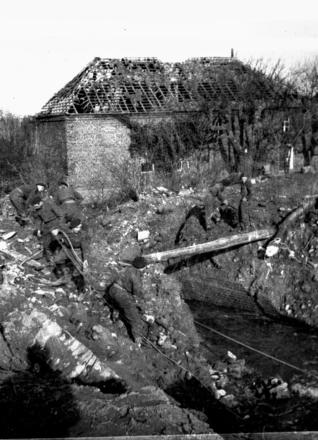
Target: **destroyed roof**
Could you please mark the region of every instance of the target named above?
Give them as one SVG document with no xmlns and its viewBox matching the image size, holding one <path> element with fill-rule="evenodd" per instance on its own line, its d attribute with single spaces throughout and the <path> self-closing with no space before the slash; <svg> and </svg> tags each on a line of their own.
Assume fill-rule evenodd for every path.
<svg viewBox="0 0 318 440">
<path fill-rule="evenodd" d="M 273 82 L 262 73 L 255 71 L 235 58 L 215 57 L 217 58 L 201 58 L 191 59 L 181 63 L 164 63 L 155 58 L 119 59 L 106 59 L 96 58 L 88 65 L 63 88 L 51 98 L 41 110 L 40 115 L 94 113 L 115 114 L 163 112 L 176 111 L 198 111 L 204 100 L 212 101 L 224 98 L 228 101 L 240 102 L 242 89 L 251 89 L 251 99 L 271 100 L 278 92 L 274 90 Z"/>
</svg>

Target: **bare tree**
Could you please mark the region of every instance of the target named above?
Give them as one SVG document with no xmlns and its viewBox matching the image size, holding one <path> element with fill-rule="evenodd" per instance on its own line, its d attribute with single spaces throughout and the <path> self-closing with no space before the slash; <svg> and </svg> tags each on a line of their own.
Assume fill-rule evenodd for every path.
<svg viewBox="0 0 318 440">
<path fill-rule="evenodd" d="M 293 83 L 301 95 L 307 98 L 313 98 L 317 96 L 318 90 L 318 56 L 311 59 L 308 59 L 301 63 L 299 63 L 292 68 L 290 72 L 290 79 Z"/>
<path fill-rule="evenodd" d="M 291 69 L 290 76 L 290 80 L 301 97 L 301 116 L 299 116 L 297 122 L 298 133 L 297 137 L 304 156 L 305 165 L 310 165 L 311 160 L 314 153 L 314 149 L 318 144 L 318 56 L 311 59 L 308 59 L 301 63 L 299 63 Z"/>
<path fill-rule="evenodd" d="M 285 114 L 293 101 L 292 88 L 286 79 L 284 66 L 279 61 L 271 66 L 262 60 L 258 60 L 245 65 L 241 65 L 232 70 L 228 69 L 218 78 L 220 89 L 226 91 L 219 95 L 219 99 L 209 103 L 205 102 L 204 106 L 208 106 L 211 117 L 211 128 L 216 126 L 218 120 L 218 139 L 219 147 L 223 157 L 231 170 L 251 174 L 259 169 L 262 163 L 270 159 L 275 151 L 280 149 L 282 134 L 282 126 Z M 230 86 L 235 92 L 234 96 L 226 92 Z"/>
<path fill-rule="evenodd" d="M 187 116 L 184 115 L 158 123 L 152 127 L 132 127 L 132 142 L 131 149 L 143 154 L 166 169 L 180 159 L 195 156 L 208 161 L 215 151 L 220 152 L 229 171 L 241 171 L 248 174 L 258 171 L 262 164 L 279 151 L 282 142 L 283 122 L 294 100 L 292 84 L 287 83 L 285 69 L 280 60 L 273 65 L 260 60 L 246 64 L 236 60 L 215 66 L 212 62 L 202 63 L 194 59 L 183 62 L 179 72 L 183 79 L 180 83 L 178 98 L 181 103 L 186 102 L 190 111 Z M 191 91 L 188 96 L 182 95 L 181 90 Z"/>
<path fill-rule="evenodd" d="M 21 165 L 31 152 L 31 139 L 32 135 L 31 118 L 27 117 L 22 118 L 9 113 L 4 112 L 0 110 L 0 192 L 4 188 L 9 188 L 16 183 L 17 180 L 21 179 Z"/>
</svg>

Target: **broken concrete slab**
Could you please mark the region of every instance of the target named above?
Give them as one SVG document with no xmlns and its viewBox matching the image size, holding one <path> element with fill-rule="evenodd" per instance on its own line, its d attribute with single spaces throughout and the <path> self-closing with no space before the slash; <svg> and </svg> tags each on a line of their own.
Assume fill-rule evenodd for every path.
<svg viewBox="0 0 318 440">
<path fill-rule="evenodd" d="M 88 348 L 66 330 L 58 324 L 58 322 L 39 309 L 33 307 L 32 310 L 23 311 L 19 310 L 11 313 L 3 324 L 3 332 L 13 352 L 15 347 L 19 346 L 20 357 L 24 351 L 25 363 L 28 363 L 28 353 L 39 351 L 40 358 L 54 371 L 58 371 L 65 377 L 71 379 L 76 378 L 82 382 L 87 383 L 103 383 L 109 381 L 118 381 L 119 384 L 123 385 L 122 379 L 107 365 L 102 361 Z M 23 345 L 21 348 L 21 341 Z"/>
<path fill-rule="evenodd" d="M 150 236 L 150 231 L 148 230 L 144 230 L 140 231 L 138 230 L 137 236 L 137 240 L 140 241 L 148 240 Z"/>
<path fill-rule="evenodd" d="M 7 232 L 3 234 L 2 234 L 0 238 L 3 240 L 5 240 L 5 241 L 10 239 L 15 236 L 17 232 L 15 231 L 11 231 Z"/>
</svg>

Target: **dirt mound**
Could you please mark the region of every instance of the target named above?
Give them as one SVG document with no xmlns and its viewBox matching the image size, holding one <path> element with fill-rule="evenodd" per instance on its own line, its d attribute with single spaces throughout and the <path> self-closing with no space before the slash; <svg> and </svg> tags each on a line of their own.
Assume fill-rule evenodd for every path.
<svg viewBox="0 0 318 440">
<path fill-rule="evenodd" d="M 1 348 L 0 365 L 1 373 L 0 404 L 5 423 L 1 430 L 7 437 L 28 436 L 58 436 L 86 434 L 102 435 L 151 434 L 165 433 L 170 434 L 197 432 L 212 432 L 202 413 L 199 418 L 193 413 L 181 408 L 157 386 L 164 388 L 181 378 L 183 373 L 178 363 L 185 363 L 185 350 L 198 350 L 199 342 L 191 314 L 180 296 L 181 288 L 178 282 L 162 272 L 161 267 L 152 267 L 142 271 L 142 285 L 144 294 L 138 305 L 146 330 L 147 342 L 140 348 L 132 341 L 122 320 L 114 318 L 101 293 L 89 286 L 80 296 L 72 283 L 56 285 L 54 277 L 40 258 L 38 267 L 20 263 L 38 250 L 38 244 L 32 233 L 32 225 L 21 228 L 10 215 L 3 219 L 3 232 L 16 230 L 15 237 L 5 240 L 0 240 L 5 266 L 2 271 L 3 279 L 0 297 L 0 315 L 1 323 L 0 344 Z M 106 250 L 102 239 L 98 245 L 101 255 L 96 258 L 94 243 L 91 247 L 90 267 L 97 283 L 107 278 L 110 269 L 117 271 L 119 256 L 128 244 L 135 242 L 136 238 L 125 241 L 125 235 L 122 230 L 127 231 L 127 224 L 123 218 L 116 223 L 118 230 L 112 230 L 107 236 Z M 112 241 L 117 232 L 125 243 Z M 18 427 L 15 422 L 17 413 L 22 421 Z M 192 365 L 201 365 L 194 355 Z M 44 399 L 35 399 L 36 392 Z M 100 225 L 100 231 L 104 232 L 104 226 Z M 115 218 L 122 213 L 114 212 Z M 103 253 L 109 252 L 105 260 Z M 114 243 L 111 248 L 108 241 Z"/>
<path fill-rule="evenodd" d="M 265 299 L 275 311 L 298 317 L 316 325 L 317 315 L 312 293 L 316 288 L 316 281 L 307 263 L 315 264 L 312 254 L 315 240 L 311 240 L 305 252 L 306 235 L 300 227 L 285 243 L 291 249 L 281 249 L 277 256 L 266 260 L 259 258 L 259 244 L 252 244 L 229 251 L 161 264 L 150 265 L 140 270 L 142 295 L 134 298 L 144 330 L 141 348 L 134 343 L 123 320 L 113 312 L 106 302 L 101 284 L 107 285 L 113 272 L 120 273 L 129 260 L 139 255 L 207 241 L 234 233 L 236 225 L 232 220 L 238 207 L 239 187 L 233 186 L 225 189 L 231 210 L 230 221 L 221 221 L 208 230 L 199 215 L 187 217 L 189 211 L 200 204 L 200 196 L 190 191 L 179 194 L 157 189 L 106 213 L 87 210 L 90 235 L 89 276 L 97 290 L 89 283 L 80 296 L 72 283 L 56 286 L 54 277 L 39 259 L 41 268 L 16 260 L 17 253 L 26 258 L 39 249 L 31 227 L 20 228 L 11 216 L 1 217 L 3 232 L 15 230 L 17 235 L 7 240 L 0 240 L 1 248 L 6 259 L 0 296 L 0 355 L 1 381 L 0 403 L 9 423 L 5 432 L 9 436 L 44 436 L 50 427 L 50 435 L 121 435 L 193 433 L 211 432 L 213 427 L 224 428 L 227 422 L 217 425 L 220 412 L 235 414 L 231 428 L 243 426 L 249 403 L 257 399 L 257 391 L 250 385 L 256 376 L 241 361 L 211 366 L 204 355 L 192 314 L 185 300 L 197 294 L 197 299 L 214 301 L 213 306 L 225 305 L 259 313 L 255 298 L 264 309 Z M 258 182 L 255 188 L 252 212 L 252 229 L 278 222 L 298 201 L 294 187 L 289 183 L 290 194 L 278 194 L 272 188 L 279 188 L 278 182 Z M 36 383 L 44 401 L 40 421 L 36 425 L 26 421 L 40 409 L 32 390 Z M 16 409 L 21 415 L 21 427 L 13 428 L 13 413 Z M 209 404 L 201 406 L 202 396 L 208 397 Z M 54 426 L 52 413 L 61 421 Z M 270 203 L 267 199 L 271 193 L 276 195 Z M 197 399 L 190 394 L 199 389 Z M 64 409 L 62 417 L 57 405 Z"/>
</svg>

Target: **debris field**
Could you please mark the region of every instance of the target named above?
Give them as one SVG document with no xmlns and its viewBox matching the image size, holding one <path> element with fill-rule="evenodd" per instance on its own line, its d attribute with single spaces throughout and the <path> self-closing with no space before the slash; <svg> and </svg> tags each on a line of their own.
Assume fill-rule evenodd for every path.
<svg viewBox="0 0 318 440">
<path fill-rule="evenodd" d="M 291 378 L 262 376 L 256 365 L 252 365 L 228 349 L 225 339 L 223 356 L 213 361 L 204 348 L 202 334 L 196 324 L 190 306 L 193 300 L 205 302 L 208 307 L 224 307 L 248 310 L 271 319 L 279 317 L 316 328 L 318 319 L 317 274 L 317 231 L 318 211 L 314 205 L 296 219 L 279 241 L 267 243 L 260 241 L 222 251 L 166 261 L 135 268 L 131 263 L 136 257 L 207 242 L 239 233 L 235 219 L 239 188 L 235 185 L 225 188 L 230 207 L 212 229 L 207 229 L 200 223 L 201 195 L 189 188 L 176 193 L 160 186 L 140 195 L 138 201 L 130 201 L 106 212 L 85 206 L 90 238 L 89 277 L 84 291 L 80 294 L 71 282 L 59 283 L 41 256 L 39 241 L 33 234 L 32 223 L 22 227 L 17 224 L 7 197 L 1 200 L 0 255 L 1 263 L 0 320 L 0 390 L 1 432 L 4 437 L 40 437 L 177 434 L 259 430 L 262 425 L 273 430 L 314 429 L 316 423 L 310 418 L 317 406 L 318 376 L 295 373 Z M 255 182 L 251 216 L 252 230 L 275 227 L 304 202 L 304 197 L 313 195 L 313 175 L 297 175 L 288 177 L 260 179 Z M 134 298 L 142 324 L 140 345 L 135 343 L 121 317 L 107 302 L 103 288 L 115 273 L 124 278 L 128 273 L 140 280 L 140 294 Z M 265 254 L 266 245 L 275 247 L 273 255 Z M 187 215 L 194 206 L 198 206 L 197 215 Z"/>
</svg>

